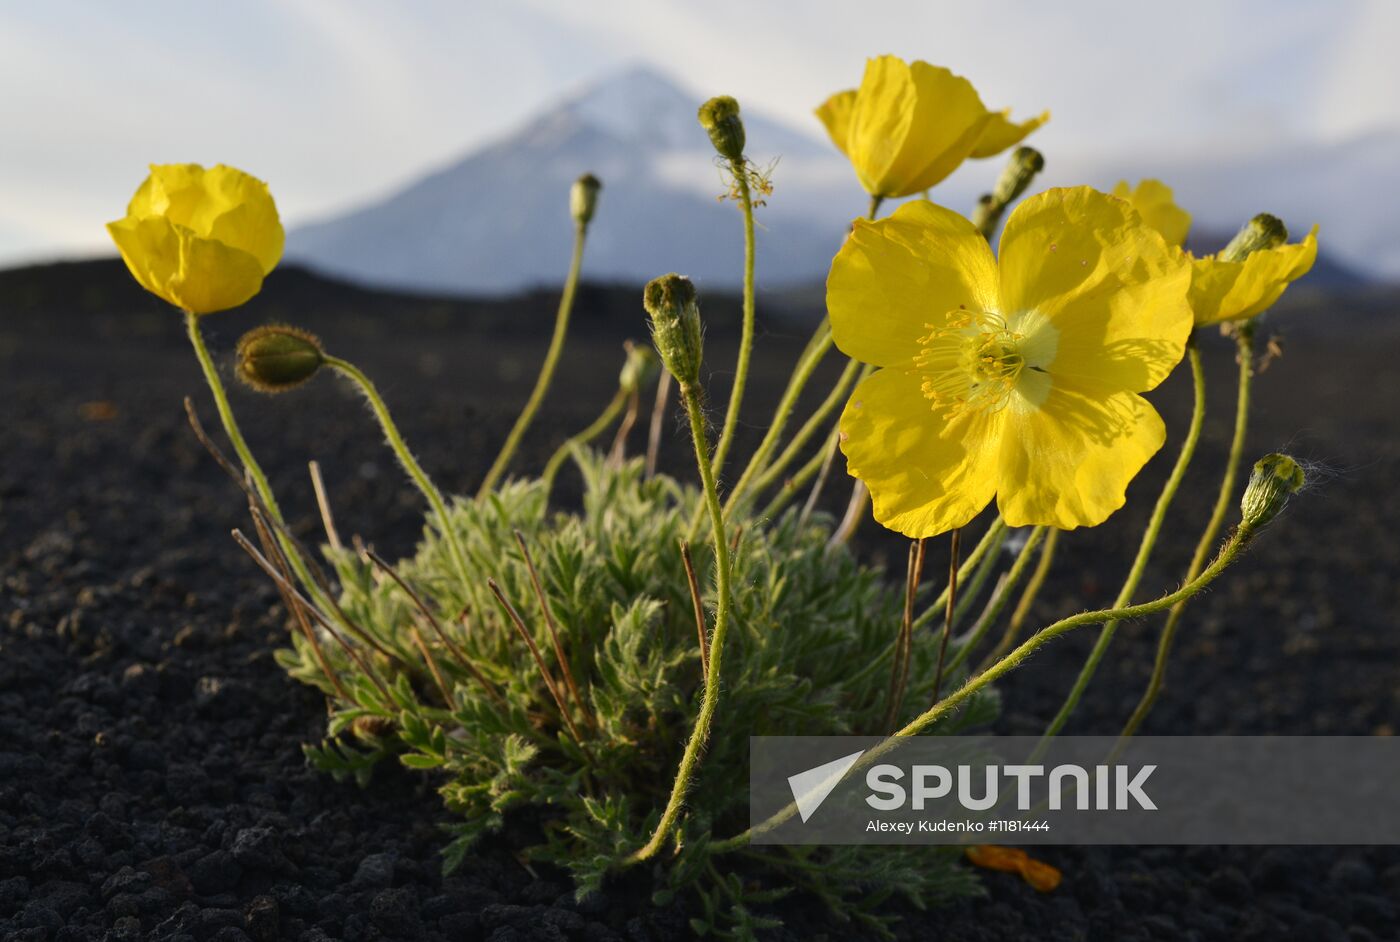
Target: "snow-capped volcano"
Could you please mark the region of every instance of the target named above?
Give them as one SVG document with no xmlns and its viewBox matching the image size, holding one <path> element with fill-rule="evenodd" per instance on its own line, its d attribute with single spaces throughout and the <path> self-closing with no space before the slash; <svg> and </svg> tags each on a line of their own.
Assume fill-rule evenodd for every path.
<svg viewBox="0 0 1400 942">
<path fill-rule="evenodd" d="M 684 272 L 706 288 L 734 288 L 741 278 L 742 242 L 738 210 L 716 198 L 726 189 L 711 146 L 695 115 L 706 94 L 681 88 L 656 72 L 641 68 L 623 72 L 533 118 L 514 133 L 374 203 L 290 232 L 287 257 L 333 275 L 368 284 L 426 292 L 505 293 L 562 280 L 573 239 L 567 198 L 572 181 L 587 171 L 605 184 L 585 255 L 585 279 L 641 283 L 666 271 Z M 1046 168 L 1034 188 L 1088 184 L 1107 190 L 1122 177 L 1158 176 L 1175 187 L 1178 200 L 1194 214 L 1196 232 L 1230 233 L 1258 211 L 1279 213 L 1299 236 L 1314 222 L 1322 223 L 1322 257 L 1310 283 L 1342 285 L 1360 272 L 1390 274 L 1400 270 L 1400 224 L 1388 200 L 1375 197 L 1395 190 L 1400 131 L 1363 140 L 1215 158 L 1208 154 L 1143 160 L 1129 155 L 1062 157 L 1049 146 Z M 759 168 L 773 167 L 774 191 L 759 212 L 759 283 L 770 290 L 822 280 L 851 220 L 868 202 L 846 160 L 823 137 L 814 119 L 810 135 L 765 117 L 760 110 L 746 108 L 747 154 Z M 938 202 L 965 213 L 994 180 L 1003 160 L 970 161 L 932 194 Z"/>
<path fill-rule="evenodd" d="M 568 211 L 568 189 L 583 171 L 597 174 L 604 184 L 585 259 L 586 278 L 642 281 L 671 270 L 685 272 L 702 284 L 729 286 L 738 280 L 743 253 L 737 209 L 716 199 L 724 189 L 712 146 L 694 114 L 704 96 L 684 91 L 654 72 L 638 68 L 619 75 L 537 117 L 510 136 L 428 176 L 381 201 L 290 233 L 287 256 L 329 273 L 359 281 L 414 290 L 504 292 L 562 279 L 572 235 Z M 776 160 L 774 193 L 760 212 L 760 264 L 769 287 L 819 278 L 864 199 L 848 165 L 827 144 L 745 110 L 749 155 L 761 168 Z"/>
</svg>

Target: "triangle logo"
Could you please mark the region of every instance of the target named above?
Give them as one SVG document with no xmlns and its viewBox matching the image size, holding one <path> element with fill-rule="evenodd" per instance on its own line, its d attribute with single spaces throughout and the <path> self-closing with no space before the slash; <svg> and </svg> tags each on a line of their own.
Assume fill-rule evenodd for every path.
<svg viewBox="0 0 1400 942">
<path fill-rule="evenodd" d="M 863 753 L 864 749 L 792 776 L 787 779 L 800 815 L 801 821 L 805 823 L 817 810 Z"/>
</svg>

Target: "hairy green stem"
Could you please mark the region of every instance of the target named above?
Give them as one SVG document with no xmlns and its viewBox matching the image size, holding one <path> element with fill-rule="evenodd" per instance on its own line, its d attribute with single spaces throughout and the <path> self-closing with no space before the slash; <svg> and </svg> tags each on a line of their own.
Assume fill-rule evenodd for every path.
<svg viewBox="0 0 1400 942">
<path fill-rule="evenodd" d="M 239 458 L 250 476 L 264 505 L 279 523 L 284 523 L 280 509 L 267 478 L 248 446 L 235 419 L 225 389 L 203 338 L 200 322 L 200 315 L 186 312 L 187 333 L 203 371 L 207 383 L 214 398 L 223 427 Z"/>
<path fill-rule="evenodd" d="M 840 432 L 834 428 L 820 450 L 809 457 L 808 461 L 794 474 L 784 482 L 780 490 L 758 516 L 763 520 L 772 520 L 796 497 L 798 493 L 822 468 L 830 454 L 830 447 Z M 804 507 L 803 518 L 807 515 Z"/>
<path fill-rule="evenodd" d="M 996 594 L 973 627 L 964 638 L 958 639 L 958 648 L 946 667 L 947 673 L 951 674 L 964 663 L 991 627 L 999 618 L 1011 595 L 1029 567 L 1030 562 L 1050 528 L 1043 526 L 1034 527 L 1021 549 L 1001 585 L 995 590 Z"/>
<path fill-rule="evenodd" d="M 465 585 L 472 581 L 466 555 L 453 525 L 443 496 L 410 451 L 379 392 L 368 376 L 350 362 L 333 356 L 325 356 L 325 365 L 335 370 L 353 382 L 365 397 L 377 419 L 391 449 L 410 478 L 427 500 L 436 518 L 459 576 Z"/>
<path fill-rule="evenodd" d="M 897 746 L 901 737 L 918 735 L 959 707 L 984 688 L 1021 665 L 1045 644 L 1075 629 L 1112 620 L 1120 621 L 1155 614 L 1194 596 L 1209 585 L 1240 556 L 1254 535 L 1254 530 L 1242 524 L 1233 533 L 1214 560 L 1196 578 L 1179 589 L 1152 601 L 1136 605 L 1086 612 L 1062 619 L 1040 630 L 982 673 L 970 678 L 957 690 L 942 699 L 894 734 L 862 755 L 853 768 L 857 770 L 865 768 Z M 796 803 L 790 803 L 761 824 L 729 839 L 712 842 L 709 846 L 711 853 L 722 853 L 746 846 L 755 833 L 766 833 L 792 817 L 797 811 Z"/>
<path fill-rule="evenodd" d="M 741 406 L 745 391 L 753 344 L 755 323 L 755 232 L 754 211 L 747 169 L 742 158 L 731 162 L 731 169 L 739 195 L 744 224 L 745 245 L 741 339 L 735 373 L 722 430 L 714 451 L 712 462 L 714 474 L 720 476 L 737 430 Z"/>
<path fill-rule="evenodd" d="M 1199 349 L 1193 338 L 1187 344 L 1195 391 L 1192 417 L 1175 464 L 1160 494 L 1140 542 L 1136 556 L 1115 602 L 1114 607 L 1126 606 L 1135 594 L 1161 531 L 1163 523 L 1195 452 L 1204 418 L 1204 381 Z M 1108 621 L 1102 628 L 1098 638 L 1062 706 L 1047 728 L 1036 748 L 1032 762 L 1044 754 L 1051 741 L 1063 728 L 1076 708 L 1112 641 L 1118 625 L 1118 621 Z M 1224 518 L 1225 506 L 1219 506 L 1220 520 Z"/>
<path fill-rule="evenodd" d="M 1246 440 L 1253 368 L 1253 324 L 1247 322 L 1237 332 L 1238 384 L 1234 432 L 1225 470 L 1214 509 L 1197 545 L 1186 575 L 1188 582 L 1200 572 L 1217 537 L 1233 499 L 1236 480 Z M 1184 601 L 1172 608 L 1160 637 L 1151 676 L 1141 699 L 1120 735 L 1125 740 L 1137 732 L 1159 696 L 1165 679 L 1166 667 L 1185 605 Z M 1191 365 L 1196 374 L 1198 411 L 1203 413 L 1204 382 L 1197 351 Z"/>
<path fill-rule="evenodd" d="M 708 737 L 720 694 L 722 664 L 730 610 L 730 566 L 728 542 L 725 534 L 723 512 L 706 441 L 705 424 L 699 391 L 689 384 L 682 384 L 680 390 L 689 418 L 696 459 L 702 482 L 704 499 L 711 517 L 716 567 L 717 593 L 715 624 L 709 651 L 709 668 L 706 673 L 702 700 L 695 724 L 679 765 L 669 800 L 649 841 L 626 860 L 627 865 L 642 862 L 656 854 L 664 844 L 677 820 Z"/>
<path fill-rule="evenodd" d="M 987 655 L 979 666 L 977 672 L 984 670 L 1007 652 L 1018 637 L 1022 626 L 1027 618 L 1036 599 L 1047 578 L 1051 567 L 1061 531 L 1055 528 L 1050 528 L 1036 568 L 1008 622 L 1007 629 L 993 650 Z"/>
<path fill-rule="evenodd" d="M 795 459 L 810 439 L 826 422 L 832 413 L 847 397 L 861 367 L 857 361 L 850 361 L 826 398 L 793 437 L 785 449 L 752 483 L 753 495 L 758 495 L 771 486 Z M 727 512 L 732 512 L 737 503 L 736 494 L 731 494 L 726 506 Z"/>
<path fill-rule="evenodd" d="M 313 576 L 297 547 L 285 533 L 286 525 L 268 479 L 246 443 L 233 413 L 226 391 L 202 335 L 200 316 L 186 311 L 187 333 L 212 395 L 224 430 L 268 513 L 276 525 L 273 529 L 283 552 L 308 594 L 319 603 L 324 601 L 320 586 Z"/>
<path fill-rule="evenodd" d="M 625 390 L 619 389 L 602 413 L 586 428 L 568 439 L 552 454 L 545 467 L 542 476 L 547 491 L 551 489 L 554 480 L 562 464 L 575 449 L 592 441 L 614 422 L 625 408 L 630 398 Z"/>
<path fill-rule="evenodd" d="M 549 389 L 563 349 L 579 280 L 587 229 L 587 224 L 576 224 L 570 267 L 558 308 L 552 338 L 534 388 L 491 467 L 482 481 L 477 496 L 481 497 L 495 487 L 506 470 L 522 439 L 538 411 Z"/>
</svg>

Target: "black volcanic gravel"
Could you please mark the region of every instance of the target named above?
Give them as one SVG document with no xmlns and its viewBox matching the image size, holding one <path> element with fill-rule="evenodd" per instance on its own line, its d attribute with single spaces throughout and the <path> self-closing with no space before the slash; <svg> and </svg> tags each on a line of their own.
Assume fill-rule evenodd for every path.
<svg viewBox="0 0 1400 942">
<path fill-rule="evenodd" d="M 686 936 L 684 912 L 652 909 L 644 875 L 576 904 L 563 874 L 523 868 L 513 854 L 529 837 L 530 821 L 516 821 L 447 880 L 438 871 L 444 813 L 427 777 L 386 765 L 364 790 L 307 769 L 299 746 L 322 735 L 324 708 L 317 694 L 283 676 L 271 657 L 286 635 L 277 596 L 226 537 L 242 520 L 238 495 L 188 434 L 179 400 L 192 393 L 213 428 L 213 412 L 175 315 L 157 311 L 99 266 L 62 272 L 60 298 L 97 291 L 103 318 L 33 296 L 56 276 L 0 278 L 0 809 L 0 938 L 31 940 L 671 939 Z M 1186 734 L 1392 734 L 1400 717 L 1400 533 L 1400 451 L 1392 405 L 1400 399 L 1394 332 L 1367 343 L 1312 333 L 1259 381 L 1260 414 L 1250 453 L 1288 445 L 1329 473 L 1262 538 L 1251 557 L 1191 611 L 1164 697 L 1146 732 Z M 1363 940 L 1400 938 L 1400 851 L 1394 848 L 1064 848 L 1035 851 L 1066 874 L 1060 890 L 1043 896 L 1006 874 L 985 874 L 986 898 L 907 918 L 900 933 L 911 940 Z M 363 295 L 288 273 L 249 313 L 212 316 L 208 326 L 220 351 L 267 312 L 308 324 L 375 375 L 424 464 L 447 489 L 468 490 L 488 461 L 532 375 L 553 305 L 546 294 L 476 319 L 442 302 Z M 237 394 L 237 410 L 302 533 L 316 530 L 303 461 L 322 460 L 342 531 L 370 536 L 390 556 L 410 551 L 421 511 L 355 399 L 326 381 L 275 401 Z M 1164 467 L 1157 459 L 1130 493 L 1137 503 L 1105 528 L 1066 536 L 1042 618 L 1104 603 L 1113 593 Z M 603 405 L 614 378 L 624 320 L 587 316 L 532 448 L 532 460 Z M 1163 545 L 1145 581 L 1153 592 L 1176 581 L 1214 492 L 1208 469 L 1224 450 L 1231 365 L 1226 350 L 1209 349 L 1216 401 L 1199 465 L 1177 507 L 1183 535 Z M 1158 623 L 1127 625 L 1069 731 L 1111 735 L 1132 707 L 1145 678 Z M 1056 643 L 1007 681 L 1001 731 L 1032 734 L 1057 706 L 1092 637 Z M 754 395 L 772 396 L 801 331 L 770 326 Z M 786 938 L 853 938 L 800 897 L 785 905 Z M 1157 398 L 1171 420 L 1184 414 L 1180 376 Z M 585 303 L 627 311 L 628 292 L 586 294 Z M 868 550 L 898 560 L 900 544 L 868 533 Z M 536 322 L 535 332 L 485 331 L 505 318 Z M 733 352 L 714 339 L 711 363 L 729 364 Z M 684 461 L 683 441 L 673 437 L 669 458 Z"/>
</svg>

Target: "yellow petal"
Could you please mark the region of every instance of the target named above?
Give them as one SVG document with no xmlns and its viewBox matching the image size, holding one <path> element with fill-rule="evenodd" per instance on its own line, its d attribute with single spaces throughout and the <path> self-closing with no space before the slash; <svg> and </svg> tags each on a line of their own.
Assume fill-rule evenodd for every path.
<svg viewBox="0 0 1400 942">
<path fill-rule="evenodd" d="M 1193 260 L 1189 299 L 1198 325 L 1249 319 L 1265 311 L 1275 303 L 1290 283 L 1305 275 L 1315 263 L 1317 252 L 1317 228 L 1315 225 L 1303 242 L 1253 252 L 1242 262 L 1225 262 L 1213 257 Z"/>
<path fill-rule="evenodd" d="M 998 507 L 1008 526 L 1049 525 L 1064 529 L 1100 524 L 1124 504 L 1127 485 L 1165 441 L 1165 425 L 1151 405 L 1137 394 L 1092 384 L 1062 382 L 1057 376 L 1040 403 L 1015 396 L 1006 408 L 1000 455 L 996 470 Z"/>
<path fill-rule="evenodd" d="M 176 227 L 180 240 L 179 269 L 166 285 L 169 299 L 182 309 L 197 314 L 206 314 L 239 306 L 255 296 L 261 288 L 264 277 L 263 265 L 254 255 L 216 240 L 199 237 L 191 231 Z"/>
<path fill-rule="evenodd" d="M 1188 234 L 1192 218 L 1190 214 L 1175 203 L 1172 189 L 1160 181 L 1153 179 L 1143 179 L 1134 189 L 1125 181 L 1119 181 L 1111 195 L 1128 201 L 1139 214 L 1145 223 L 1162 235 L 1167 243 L 1174 246 L 1182 246 Z"/>
<path fill-rule="evenodd" d="M 856 389 L 841 418 L 841 447 L 848 460 L 849 473 L 865 483 L 871 492 L 874 517 L 886 527 L 915 539 L 932 536 L 968 524 L 990 501 L 994 492 L 1003 412 L 976 410 L 948 423 L 922 394 L 920 375 L 909 371 L 884 368 L 863 381 Z"/>
<path fill-rule="evenodd" d="M 857 97 L 845 148 L 866 191 L 884 197 L 902 197 L 926 190 L 952 173 L 970 154 L 991 118 L 970 82 L 946 69 L 919 62 L 908 64 L 891 55 L 869 60 Z"/>
<path fill-rule="evenodd" d="M 835 146 L 844 154 L 848 155 L 847 142 L 851 121 L 858 93 L 854 90 L 847 90 L 833 95 L 814 112 L 822 122 Z"/>
<path fill-rule="evenodd" d="M 1041 365 L 1056 377 L 1100 383 L 1121 390 L 1142 391 L 1157 386 L 1181 360 L 1193 321 L 1186 297 L 1190 274 L 1187 258 L 1144 224 L 1128 203 L 1085 187 L 1050 190 L 1023 201 L 1010 216 L 1000 242 L 1002 312 L 1009 322 L 1028 335 L 1033 346 L 1054 351 Z"/>
<path fill-rule="evenodd" d="M 992 114 L 988 122 L 970 156 L 974 158 L 986 158 L 998 154 L 1019 143 L 1031 133 L 1049 121 L 1051 116 L 1048 110 L 1035 117 L 1019 123 L 1011 121 L 1009 117 L 1010 108 Z"/>
<path fill-rule="evenodd" d="M 827 305 L 835 343 L 849 357 L 880 366 L 909 366 L 919 351 L 919 338 L 927 334 L 929 325 L 943 323 L 949 313 L 964 308 L 980 311 L 997 310 L 997 264 L 984 238 L 968 220 L 953 212 L 921 199 L 901 205 L 891 216 L 876 222 L 856 221 L 852 232 L 833 261 L 827 284 Z"/>
<path fill-rule="evenodd" d="M 270 272 L 280 260 L 284 244 L 284 234 L 275 204 L 265 183 L 237 169 L 220 164 L 207 170 L 196 164 L 152 165 L 150 176 L 138 191 L 128 208 L 128 214 L 140 218 L 158 214 L 202 237 L 216 239 L 258 258 L 265 274 Z"/>
<path fill-rule="evenodd" d="M 179 238 L 173 225 L 165 217 L 155 216 L 140 219 L 129 216 L 106 225 L 108 230 L 130 272 L 142 287 L 172 304 L 179 304 L 168 291 L 169 282 L 178 272 L 180 255 Z"/>
</svg>

